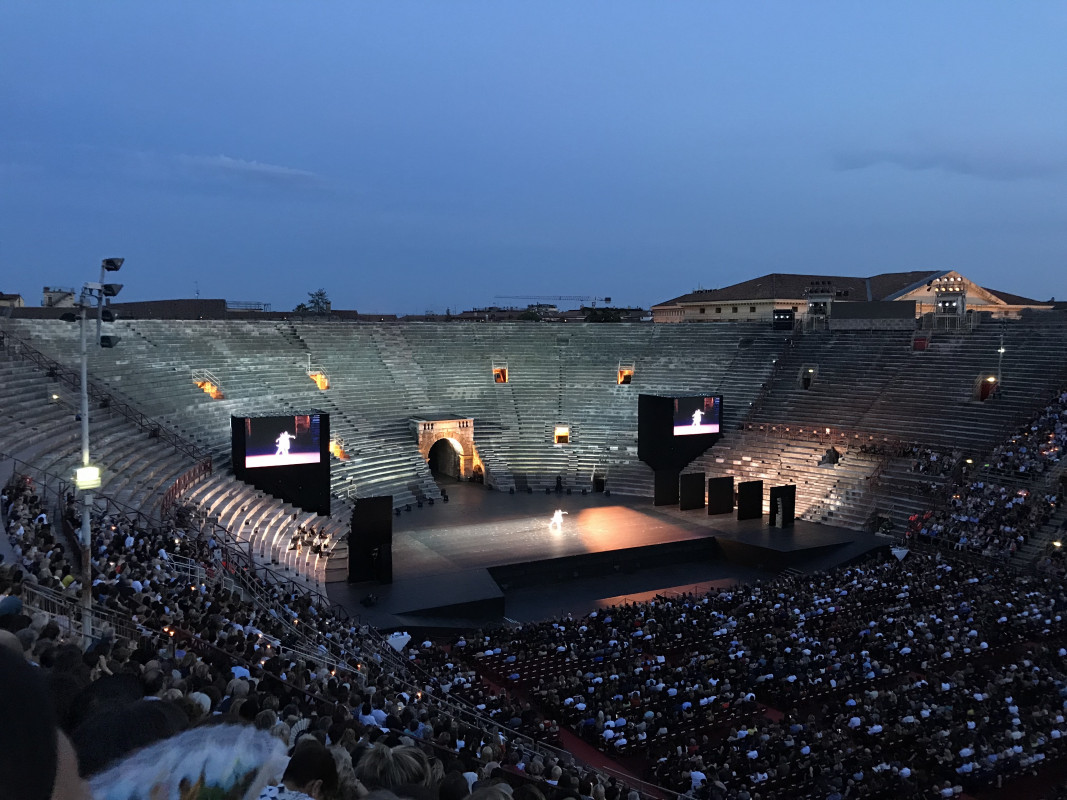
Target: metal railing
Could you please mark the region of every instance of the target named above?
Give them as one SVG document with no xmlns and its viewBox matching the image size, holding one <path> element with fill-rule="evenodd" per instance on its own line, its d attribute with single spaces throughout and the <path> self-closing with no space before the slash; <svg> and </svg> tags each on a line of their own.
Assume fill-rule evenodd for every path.
<svg viewBox="0 0 1067 800">
<path fill-rule="evenodd" d="M 207 451 L 188 441 L 126 402 L 119 399 L 113 394 L 89 380 L 87 389 L 90 400 L 118 414 L 138 427 L 141 431 L 186 455 L 192 460 L 199 462 L 210 473 L 212 466 L 211 456 Z M 47 376 L 73 391 L 81 391 L 80 376 L 75 370 L 68 368 L 30 345 L 26 340 L 8 331 L 4 337 L 4 349 L 7 354 L 30 362 L 45 371 Z"/>
<path fill-rule="evenodd" d="M 61 630 L 73 636 L 82 636 L 82 617 L 85 609 L 77 598 L 24 581 L 21 586 L 21 599 L 26 607 L 46 614 L 60 626 Z M 142 635 L 155 635 L 152 631 L 137 625 L 128 617 L 94 605 L 92 612 L 92 632 L 97 637 L 111 633 L 132 642 L 137 642 Z"/>
</svg>

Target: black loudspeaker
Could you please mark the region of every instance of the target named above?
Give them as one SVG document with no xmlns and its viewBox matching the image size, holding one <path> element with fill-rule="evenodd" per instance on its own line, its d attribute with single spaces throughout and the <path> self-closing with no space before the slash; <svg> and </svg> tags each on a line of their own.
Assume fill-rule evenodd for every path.
<svg viewBox="0 0 1067 800">
<path fill-rule="evenodd" d="M 729 476 L 708 478 L 707 495 L 707 507 L 709 515 L 733 513 L 734 505 L 734 476 Z"/>
<path fill-rule="evenodd" d="M 392 583 L 392 495 L 357 499 L 353 511 L 349 541 L 349 582 L 361 582 L 375 580 L 384 583 Z"/>
<path fill-rule="evenodd" d="M 654 473 L 654 505 L 674 505 L 678 503 L 679 497 L 679 472 L 672 470 L 662 470 L 656 469 Z"/>
<path fill-rule="evenodd" d="M 795 519 L 796 485 L 786 485 L 771 487 L 770 492 L 770 525 L 782 528 L 793 526 Z"/>
<path fill-rule="evenodd" d="M 605 491 L 605 478 L 601 476 L 594 476 L 593 481 L 593 492 L 598 493 Z"/>
<path fill-rule="evenodd" d="M 762 518 L 763 480 L 757 480 L 737 483 L 737 520 L 756 519 Z"/>
<path fill-rule="evenodd" d="M 679 476 L 679 510 L 703 509 L 705 502 L 705 497 L 704 493 L 705 487 L 703 471 L 698 473 L 686 473 Z"/>
</svg>

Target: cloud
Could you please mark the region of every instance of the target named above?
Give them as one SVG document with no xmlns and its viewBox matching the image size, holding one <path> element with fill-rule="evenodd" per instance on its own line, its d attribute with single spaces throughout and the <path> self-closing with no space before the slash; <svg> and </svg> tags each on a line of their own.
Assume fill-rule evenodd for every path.
<svg viewBox="0 0 1067 800">
<path fill-rule="evenodd" d="M 193 177 L 197 175 L 208 178 L 284 186 L 302 186 L 307 187 L 323 184 L 323 179 L 316 173 L 291 167 L 230 157 L 225 155 L 205 156 L 183 154 L 174 157 L 174 164 Z"/>
<path fill-rule="evenodd" d="M 1011 147 L 969 144 L 946 145 L 924 144 L 900 145 L 881 148 L 844 150 L 834 154 L 835 165 L 839 170 L 852 171 L 887 165 L 914 172 L 938 170 L 949 173 L 996 181 L 1016 181 L 1052 178 L 1067 172 L 1067 157 L 1038 148 L 1028 148 L 1025 143 L 1019 142 Z"/>
</svg>

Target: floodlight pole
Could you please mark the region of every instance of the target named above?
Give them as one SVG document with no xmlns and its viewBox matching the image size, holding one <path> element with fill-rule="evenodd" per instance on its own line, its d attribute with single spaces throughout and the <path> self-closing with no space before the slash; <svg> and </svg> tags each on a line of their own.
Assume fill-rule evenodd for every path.
<svg viewBox="0 0 1067 800">
<path fill-rule="evenodd" d="M 1002 374 L 1002 366 L 1003 356 L 1005 352 L 1003 333 L 1000 337 L 1000 342 L 998 350 L 997 388 L 998 386 L 998 392 L 1001 388 Z"/>
<path fill-rule="evenodd" d="M 93 504 L 93 494 L 91 489 L 84 489 L 80 541 L 82 548 L 82 631 L 86 646 L 89 646 L 92 634 L 92 591 L 93 585 L 91 551 L 92 544 L 91 533 L 91 511 Z M 81 362 L 80 366 L 82 466 L 87 468 L 90 464 L 89 443 L 89 405 L 87 375 L 88 350 L 87 345 L 87 307 L 89 300 L 89 289 L 83 288 L 80 301 L 81 309 L 80 321 L 81 351 Z"/>
<path fill-rule="evenodd" d="M 97 299 L 97 313 L 96 336 L 96 342 L 99 344 L 102 333 L 103 292 L 101 289 L 101 293 Z M 106 271 L 102 262 L 100 270 L 100 276 L 99 283 L 103 285 L 106 275 Z"/>
</svg>

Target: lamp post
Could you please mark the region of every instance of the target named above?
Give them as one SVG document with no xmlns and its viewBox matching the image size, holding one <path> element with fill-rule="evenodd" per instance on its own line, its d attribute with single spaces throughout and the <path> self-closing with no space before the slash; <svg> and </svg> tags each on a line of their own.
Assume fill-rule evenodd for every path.
<svg viewBox="0 0 1067 800">
<path fill-rule="evenodd" d="M 80 320 L 80 412 L 81 424 L 82 466 L 76 471 L 75 482 L 78 489 L 82 491 L 83 502 L 80 534 L 79 538 L 82 550 L 82 633 L 87 647 L 92 635 L 92 589 L 93 585 L 91 551 L 92 547 L 91 530 L 91 513 L 94 501 L 93 490 L 101 485 L 100 469 L 90 464 L 89 429 L 88 356 L 87 327 L 89 310 L 95 301 L 97 310 L 97 322 L 96 343 L 102 347 L 114 347 L 119 337 L 102 335 L 102 322 L 112 322 L 116 317 L 110 310 L 104 308 L 104 298 L 116 296 L 122 288 L 122 284 L 107 284 L 103 282 L 107 272 L 119 271 L 124 261 L 121 257 L 102 260 L 99 282 L 84 284 L 79 299 L 80 315 L 65 314 L 63 318 L 69 321 Z"/>
</svg>

